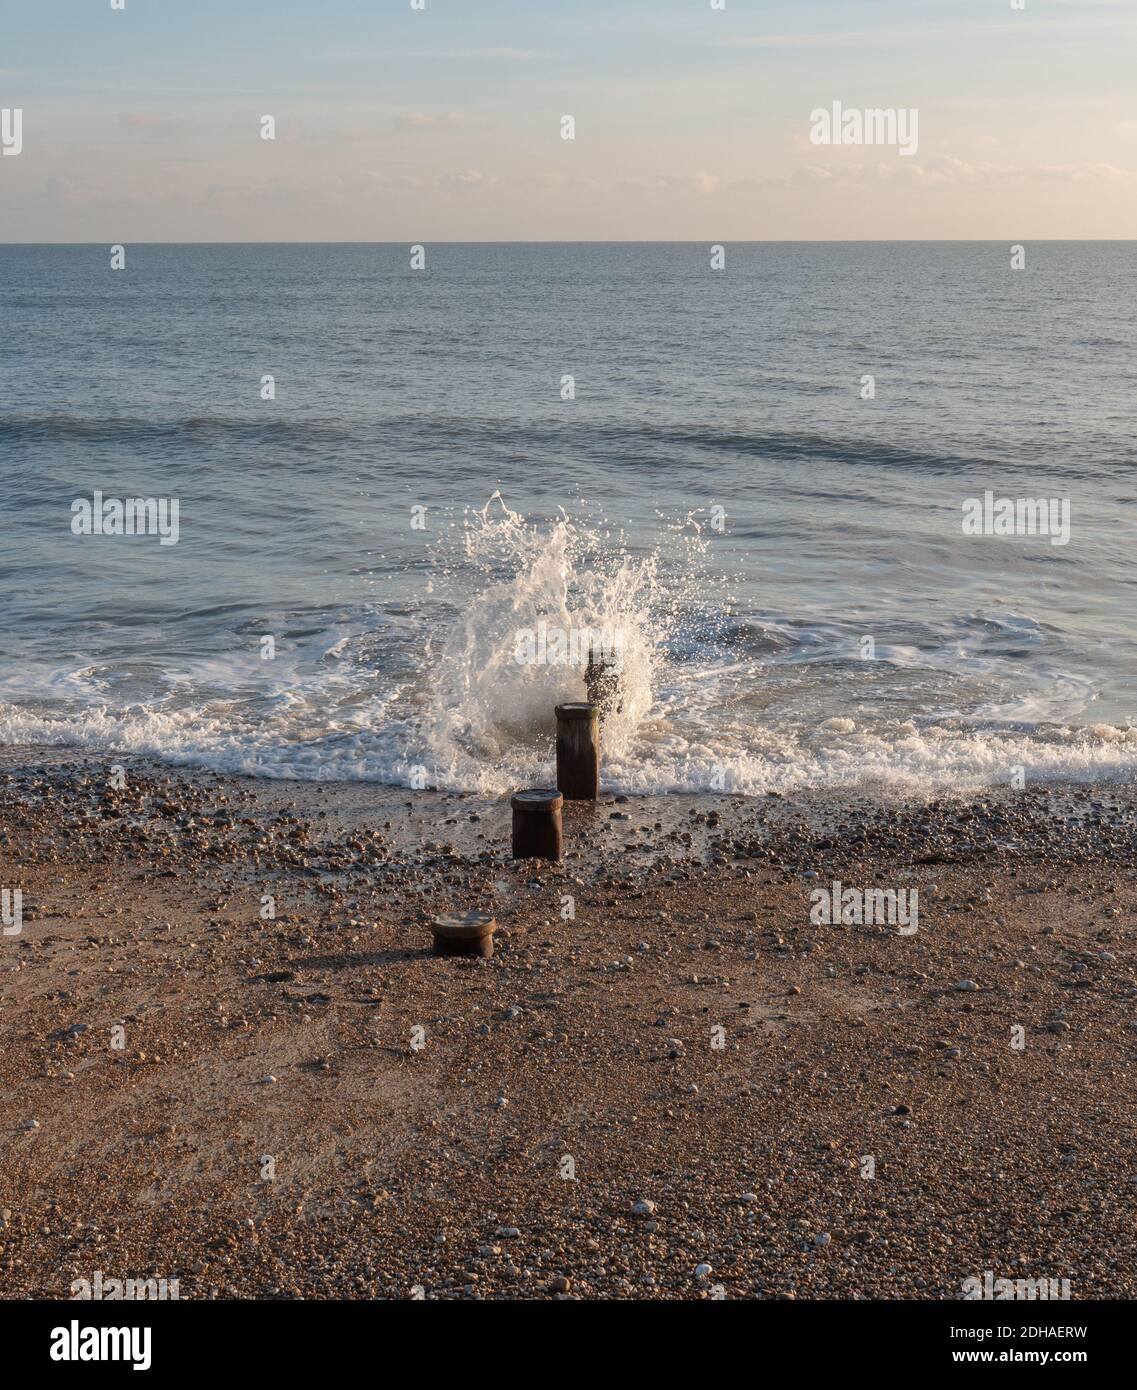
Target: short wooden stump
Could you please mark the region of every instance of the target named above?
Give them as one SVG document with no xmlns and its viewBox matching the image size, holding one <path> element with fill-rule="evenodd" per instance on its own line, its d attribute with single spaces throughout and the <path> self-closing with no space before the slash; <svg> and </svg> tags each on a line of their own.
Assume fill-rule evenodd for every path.
<svg viewBox="0 0 1137 1390">
<path fill-rule="evenodd" d="M 440 916 L 433 919 L 431 925 L 434 942 L 434 953 L 440 955 L 472 955 L 487 959 L 493 956 L 493 933 L 496 928 L 496 919 L 487 913 L 474 910 L 460 916 Z"/>
<path fill-rule="evenodd" d="M 512 796 L 512 855 L 513 859 L 536 858 L 559 861 L 563 853 L 563 832 L 562 819 L 563 795 L 559 790 L 543 788 L 521 790 Z"/>
</svg>

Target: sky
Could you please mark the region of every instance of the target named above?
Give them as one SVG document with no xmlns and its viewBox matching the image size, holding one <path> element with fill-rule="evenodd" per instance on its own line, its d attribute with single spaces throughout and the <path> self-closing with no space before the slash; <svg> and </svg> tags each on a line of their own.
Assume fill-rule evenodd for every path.
<svg viewBox="0 0 1137 1390">
<path fill-rule="evenodd" d="M 123 0 L 0 0 L 0 108 L 21 110 L 22 149 L 0 160 L 0 242 L 296 241 L 1028 239 L 1137 238 L 1137 0 L 990 0 L 720 0 L 584 0 L 424 0 L 420 11 L 408 0 Z M 905 156 L 896 146 L 814 144 L 810 113 L 833 105 L 918 112 L 918 150 Z M 260 138 L 265 115 L 275 121 L 275 140 Z M 575 118 L 575 139 L 561 138 L 565 115 Z"/>
</svg>

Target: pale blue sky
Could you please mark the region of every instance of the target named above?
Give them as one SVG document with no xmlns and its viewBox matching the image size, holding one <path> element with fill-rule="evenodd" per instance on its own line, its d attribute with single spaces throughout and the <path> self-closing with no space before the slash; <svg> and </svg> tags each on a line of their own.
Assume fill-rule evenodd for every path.
<svg viewBox="0 0 1137 1390">
<path fill-rule="evenodd" d="M 1003 0 L 731 0 L 720 13 L 706 0 L 427 0 L 424 13 L 402 0 L 135 0 L 114 13 L 108 0 L 0 2 L 0 106 L 23 110 L 23 151 L 0 161 L 0 240 L 375 240 L 1137 236 L 1137 0 L 1028 0 L 1022 13 Z M 911 159 L 885 147 L 821 148 L 809 144 L 810 111 L 838 100 L 849 106 L 918 108 L 921 146 Z M 277 141 L 259 139 L 259 117 L 276 117 Z M 576 116 L 577 140 L 560 140 L 560 117 Z"/>
</svg>

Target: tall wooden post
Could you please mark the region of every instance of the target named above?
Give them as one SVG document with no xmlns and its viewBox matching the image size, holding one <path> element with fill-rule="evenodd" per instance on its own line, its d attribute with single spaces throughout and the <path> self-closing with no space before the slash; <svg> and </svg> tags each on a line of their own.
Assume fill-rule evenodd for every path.
<svg viewBox="0 0 1137 1390">
<path fill-rule="evenodd" d="M 591 702 L 572 702 L 556 706 L 557 730 L 556 747 L 557 785 L 566 799 L 595 801 L 599 795 L 600 767 L 600 732 L 598 706 Z"/>
<path fill-rule="evenodd" d="M 605 717 L 614 703 L 618 714 L 622 710 L 622 701 L 619 697 L 619 673 L 614 663 L 601 652 L 599 658 L 593 645 L 590 641 L 585 680 L 589 701 L 596 704 L 601 720 Z"/>
</svg>

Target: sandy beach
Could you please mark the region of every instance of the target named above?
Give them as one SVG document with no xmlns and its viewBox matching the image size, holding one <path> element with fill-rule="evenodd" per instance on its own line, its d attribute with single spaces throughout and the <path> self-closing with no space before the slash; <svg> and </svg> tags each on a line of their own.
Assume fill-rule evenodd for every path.
<svg viewBox="0 0 1137 1390">
<path fill-rule="evenodd" d="M 116 790 L 109 758 L 47 748 L 6 748 L 1 755 L 0 884 L 23 894 L 21 929 L 0 939 L 0 1089 L 0 1268 L 4 1298 L 68 1297 L 76 1279 L 176 1278 L 181 1298 L 958 1299 L 968 1277 L 1069 1279 L 1072 1299 L 1137 1296 L 1133 1109 L 1137 1056 L 1137 801 L 1130 786 L 1054 787 L 921 803 L 770 797 L 611 798 L 565 809 L 566 859 L 557 865 L 509 859 L 509 801 L 362 785 L 276 782 L 170 770 L 123 757 Z M 811 893 L 832 883 L 919 891 L 919 930 L 811 922 Z M 493 912 L 499 924 L 493 960 L 432 956 L 429 917 L 472 907 Z"/>
</svg>

